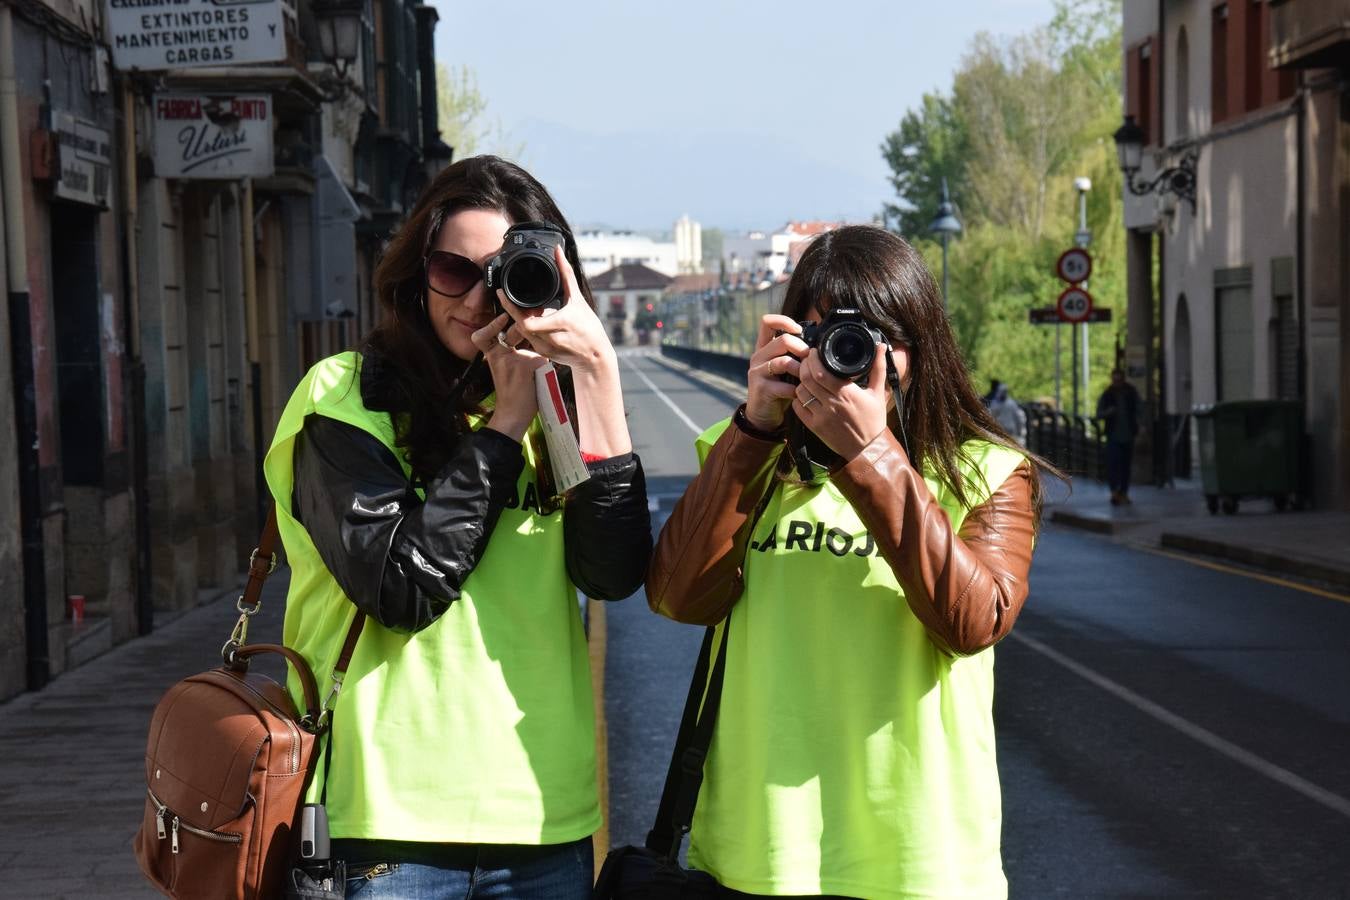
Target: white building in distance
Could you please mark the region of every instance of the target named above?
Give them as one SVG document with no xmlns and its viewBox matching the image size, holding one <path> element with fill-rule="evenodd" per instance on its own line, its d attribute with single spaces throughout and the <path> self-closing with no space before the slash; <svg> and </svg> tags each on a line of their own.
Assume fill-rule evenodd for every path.
<svg viewBox="0 0 1350 900">
<path fill-rule="evenodd" d="M 696 274 L 703 271 L 701 224 L 692 220 L 686 215 L 682 215 L 675 223 L 674 232 L 678 270 L 679 274 Z"/>
<path fill-rule="evenodd" d="M 577 234 L 578 252 L 587 278 L 592 278 L 601 273 L 619 266 L 633 264 L 641 265 L 673 278 L 680 271 L 676 244 L 672 242 L 658 242 L 650 237 L 629 232 L 612 232 L 588 231 Z"/>
<path fill-rule="evenodd" d="M 811 239 L 820 234 L 842 226 L 844 222 L 808 221 L 791 221 L 775 232 L 754 231 L 740 236 L 726 236 L 723 240 L 723 263 L 727 274 L 753 273 L 761 275 L 769 280 L 778 280 L 791 270 Z"/>
</svg>

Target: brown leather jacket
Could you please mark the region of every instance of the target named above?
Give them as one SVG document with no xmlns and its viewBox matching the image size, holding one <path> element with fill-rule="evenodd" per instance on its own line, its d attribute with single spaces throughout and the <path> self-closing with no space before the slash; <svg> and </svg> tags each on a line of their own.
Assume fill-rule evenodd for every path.
<svg viewBox="0 0 1350 900">
<path fill-rule="evenodd" d="M 1030 463 L 1022 463 L 985 502 L 971 510 L 958 533 L 891 432 L 886 430 L 830 476 L 862 519 L 904 590 L 908 604 L 940 650 L 957 655 L 970 655 L 994 644 L 1010 631 L 1026 598 L 1035 527 Z M 649 569 L 646 587 L 650 608 L 677 621 L 709 626 L 726 617 L 743 591 L 743 565 L 753 511 L 770 484 L 783 441 L 762 439 L 733 424 L 719 438 L 662 530 Z"/>
</svg>

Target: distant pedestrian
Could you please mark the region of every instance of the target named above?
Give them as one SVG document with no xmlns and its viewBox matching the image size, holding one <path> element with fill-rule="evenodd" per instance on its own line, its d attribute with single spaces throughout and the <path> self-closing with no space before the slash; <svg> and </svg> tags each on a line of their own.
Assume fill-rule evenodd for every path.
<svg viewBox="0 0 1350 900">
<path fill-rule="evenodd" d="M 1001 387 L 1003 387 L 1003 383 L 997 379 L 991 379 L 990 383 L 990 387 L 988 391 L 981 399 L 984 404 L 987 408 L 991 406 Z"/>
<path fill-rule="evenodd" d="M 303 378 L 282 415 L 264 465 L 291 571 L 283 640 L 306 658 L 323 687 L 358 611 L 368 616 L 341 688 L 310 799 L 325 791 L 334 858 L 347 862 L 346 897 L 476 896 L 590 898 L 592 883 L 592 833 L 600 827 L 591 682 L 577 589 L 599 599 L 622 599 L 640 586 L 650 551 L 650 524 L 642 470 L 627 429 L 617 361 L 587 286 L 570 229 L 546 189 L 522 168 L 494 157 L 471 157 L 437 174 L 384 252 L 373 279 L 382 307 L 381 323 L 356 350 L 323 359 Z M 564 302 L 557 310 L 523 309 L 486 288 L 483 266 L 501 250 L 508 227 L 551 222 L 564 239 L 552 256 Z M 569 367 L 559 394 L 572 413 L 591 478 L 560 497 L 537 419 L 535 372 L 548 358 Z"/>
<path fill-rule="evenodd" d="M 679 621 L 715 625 L 728 646 L 720 707 L 693 820 L 689 860 L 731 890 L 727 896 L 1006 897 L 1000 850 L 1001 819 L 992 712 L 994 645 L 1010 631 L 1025 600 L 1040 497 L 1039 463 L 1004 435 L 968 380 L 931 273 L 911 245 L 879 228 L 852 225 L 815 238 L 791 275 L 780 314 L 765 315 L 750 363 L 747 402 L 695 441 L 703 464 L 662 530 L 646 585 L 653 610 Z M 864 386 L 830 373 L 819 352 L 800 339 L 801 325 L 851 306 L 882 336 Z"/>
<path fill-rule="evenodd" d="M 1007 434 L 1021 446 L 1025 446 L 1027 437 L 1027 417 L 1025 412 L 1011 396 L 1005 383 L 995 382 L 994 394 L 988 405 L 990 411 Z"/>
<path fill-rule="evenodd" d="M 1137 391 L 1125 378 L 1124 372 L 1117 368 L 1111 372 L 1111 383 L 1102 394 L 1097 404 L 1096 417 L 1105 420 L 1107 481 L 1110 488 L 1112 506 L 1132 503 L 1129 497 L 1130 479 L 1134 444 L 1139 428 L 1139 396 Z"/>
</svg>

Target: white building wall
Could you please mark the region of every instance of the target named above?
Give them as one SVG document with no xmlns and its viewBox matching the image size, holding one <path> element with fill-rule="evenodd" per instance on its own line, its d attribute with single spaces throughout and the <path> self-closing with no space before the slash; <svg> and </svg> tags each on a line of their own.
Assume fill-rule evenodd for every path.
<svg viewBox="0 0 1350 900">
<path fill-rule="evenodd" d="M 671 277 L 680 273 L 676 242 L 658 242 L 644 236 L 628 234 L 614 234 L 602 232 L 584 232 L 577 235 L 578 250 L 584 272 L 588 277 L 592 277 L 617 266 L 627 263 L 639 263 Z"/>
<path fill-rule="evenodd" d="M 1193 216 L 1186 204 L 1180 203 L 1165 229 L 1164 302 L 1168 340 L 1169 412 L 1187 412 L 1177 405 L 1186 399 L 1184 360 L 1189 349 L 1191 375 L 1190 398 L 1196 404 L 1218 400 L 1216 290 L 1215 271 L 1249 267 L 1252 329 L 1251 380 L 1245 399 L 1271 399 L 1274 381 L 1267 328 L 1275 313 L 1272 292 L 1272 260 L 1296 256 L 1296 120 L 1291 114 L 1244 133 L 1230 134 L 1202 147 L 1198 166 L 1197 211 Z M 1191 347 L 1176 346 L 1178 301 L 1184 294 L 1188 307 Z M 1179 351 L 1183 365 L 1176 365 Z"/>
</svg>

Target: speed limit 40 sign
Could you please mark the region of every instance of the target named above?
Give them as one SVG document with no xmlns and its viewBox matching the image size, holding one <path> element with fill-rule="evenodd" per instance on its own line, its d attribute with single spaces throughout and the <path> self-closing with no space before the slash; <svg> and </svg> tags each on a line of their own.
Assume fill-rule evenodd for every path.
<svg viewBox="0 0 1350 900">
<path fill-rule="evenodd" d="M 1057 309 L 1060 320 L 1073 323 L 1077 323 L 1087 321 L 1092 311 L 1092 297 L 1084 290 L 1077 287 L 1071 287 L 1062 292 L 1059 296 L 1057 303 Z"/>
</svg>

